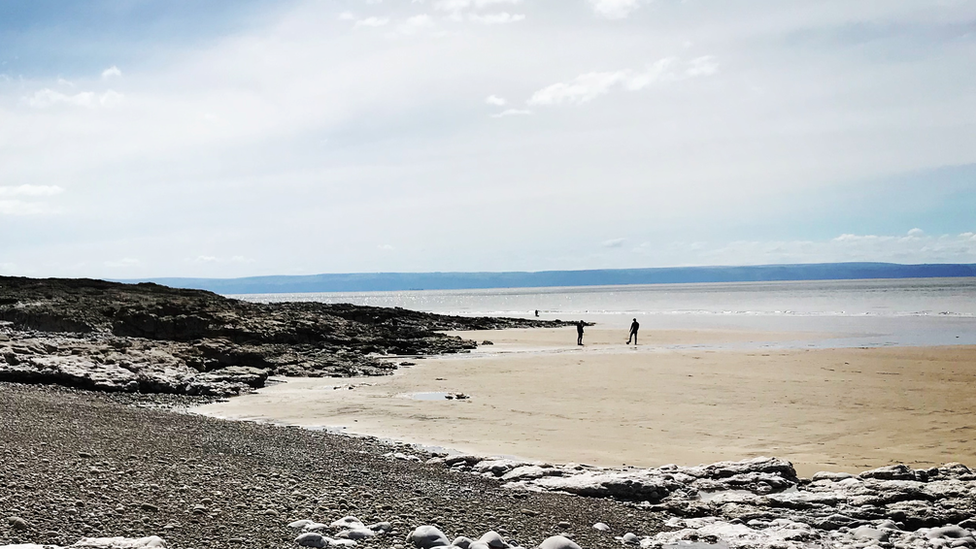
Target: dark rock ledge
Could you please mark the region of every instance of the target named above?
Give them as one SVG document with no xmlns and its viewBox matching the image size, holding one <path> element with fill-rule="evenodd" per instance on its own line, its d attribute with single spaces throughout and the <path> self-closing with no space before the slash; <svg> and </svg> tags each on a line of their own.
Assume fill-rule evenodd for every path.
<svg viewBox="0 0 976 549">
<path fill-rule="evenodd" d="M 145 392 L 228 396 L 262 386 L 269 375 L 302 376 L 351 376 L 388 374 L 397 367 L 391 357 L 465 352 L 476 347 L 476 342 L 438 333 L 442 331 L 558 326 L 567 323 L 524 319 L 448 316 L 406 310 L 341 304 L 301 303 L 257 304 L 226 298 L 207 291 L 178 289 L 147 283 L 133 285 L 86 279 L 39 279 L 0 277 L 0 381 L 55 384 L 105 391 Z"/>
</svg>

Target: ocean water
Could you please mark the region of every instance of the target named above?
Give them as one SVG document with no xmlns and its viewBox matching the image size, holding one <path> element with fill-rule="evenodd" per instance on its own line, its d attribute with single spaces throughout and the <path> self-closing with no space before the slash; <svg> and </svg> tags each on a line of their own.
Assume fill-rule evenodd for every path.
<svg viewBox="0 0 976 549">
<path fill-rule="evenodd" d="M 976 345 L 976 277 L 879 280 L 760 282 L 461 290 L 425 290 L 415 291 L 273 294 L 250 294 L 231 297 L 257 302 L 308 301 L 394 307 L 453 315 L 534 317 L 536 310 L 543 319 L 582 320 L 625 330 L 633 317 L 639 319 L 642 329 L 718 329 L 828 333 L 832 336 L 811 346 Z"/>
</svg>

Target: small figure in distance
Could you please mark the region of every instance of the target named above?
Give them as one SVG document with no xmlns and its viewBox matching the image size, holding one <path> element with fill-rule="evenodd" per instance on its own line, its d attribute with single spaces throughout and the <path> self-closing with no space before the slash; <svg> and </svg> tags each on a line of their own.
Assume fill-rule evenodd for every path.
<svg viewBox="0 0 976 549">
<path fill-rule="evenodd" d="M 583 319 L 577 322 L 577 328 L 578 338 L 577 345 L 583 345 L 584 323 Z"/>
<path fill-rule="evenodd" d="M 630 336 L 628 339 L 627 344 L 630 344 L 632 338 L 636 347 L 637 343 L 637 338 L 639 327 L 638 321 L 634 318 L 632 323 L 630 327 Z"/>
<path fill-rule="evenodd" d="M 539 310 L 535 310 L 535 317 L 539 318 Z"/>
</svg>

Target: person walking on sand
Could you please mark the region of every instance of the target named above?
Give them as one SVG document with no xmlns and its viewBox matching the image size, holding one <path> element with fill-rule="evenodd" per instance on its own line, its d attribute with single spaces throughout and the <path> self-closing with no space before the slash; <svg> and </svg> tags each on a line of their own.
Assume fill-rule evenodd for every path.
<svg viewBox="0 0 976 549">
<path fill-rule="evenodd" d="M 628 339 L 627 344 L 630 344 L 632 338 L 636 347 L 637 344 L 637 338 L 639 327 L 638 321 L 634 318 L 632 323 L 630 327 L 630 336 Z"/>
<path fill-rule="evenodd" d="M 583 345 L 584 323 L 585 322 L 581 320 L 576 323 L 577 328 L 578 338 L 577 344 L 581 346 Z"/>
</svg>

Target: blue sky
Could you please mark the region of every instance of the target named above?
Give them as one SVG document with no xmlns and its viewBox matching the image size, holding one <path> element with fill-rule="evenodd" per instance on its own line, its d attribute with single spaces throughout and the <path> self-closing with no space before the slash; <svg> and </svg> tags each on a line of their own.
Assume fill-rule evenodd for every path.
<svg viewBox="0 0 976 549">
<path fill-rule="evenodd" d="M 267 2 L 147 0 L 74 2 L 0 1 L 0 274 L 126 278 L 161 276 L 238 276 L 337 272 L 533 270 L 856 261 L 976 263 L 976 12 L 974 0 L 789 2 L 752 0 L 730 3 L 695 0 L 356 0 Z"/>
</svg>

